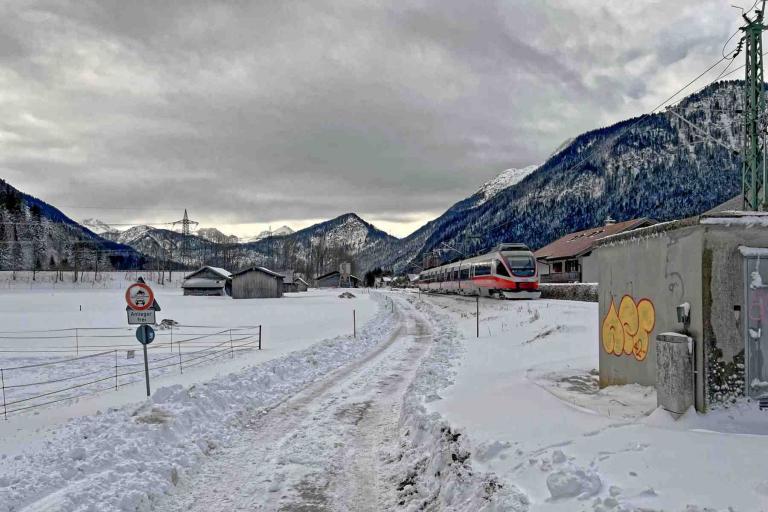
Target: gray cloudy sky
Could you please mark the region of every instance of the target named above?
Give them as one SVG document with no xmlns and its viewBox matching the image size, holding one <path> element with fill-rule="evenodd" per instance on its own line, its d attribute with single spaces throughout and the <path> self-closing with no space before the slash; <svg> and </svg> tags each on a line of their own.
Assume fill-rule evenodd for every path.
<svg viewBox="0 0 768 512">
<path fill-rule="evenodd" d="M 720 57 L 722 44 L 738 26 L 738 11 L 729 6 L 734 0 L 586 0 L 248 1 L 226 2 L 91 0 L 36 2 L 0 1 L 0 175 L 22 190 L 61 207 L 74 218 L 97 217 L 110 222 L 159 222 L 176 220 L 185 206 L 200 223 L 243 235 L 286 223 L 296 228 L 352 210 L 397 235 L 405 235 L 504 169 L 540 162 L 565 138 L 648 110 Z"/>
</svg>

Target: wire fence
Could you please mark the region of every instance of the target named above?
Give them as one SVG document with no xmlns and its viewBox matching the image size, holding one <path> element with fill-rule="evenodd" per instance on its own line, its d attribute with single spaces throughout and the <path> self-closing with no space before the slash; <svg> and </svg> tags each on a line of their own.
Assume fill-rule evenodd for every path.
<svg viewBox="0 0 768 512">
<path fill-rule="evenodd" d="M 53 330 L 0 332 L 0 356 L 5 363 L 0 368 L 0 386 L 3 418 L 52 404 L 73 400 L 144 381 L 144 362 L 137 356 L 143 348 L 135 339 L 133 330 L 129 328 L 74 328 Z M 150 376 L 159 376 L 178 369 L 182 375 L 185 370 L 229 356 L 233 359 L 238 352 L 262 349 L 262 325 L 230 327 L 184 325 L 157 331 L 155 342 L 148 346 Z"/>
</svg>

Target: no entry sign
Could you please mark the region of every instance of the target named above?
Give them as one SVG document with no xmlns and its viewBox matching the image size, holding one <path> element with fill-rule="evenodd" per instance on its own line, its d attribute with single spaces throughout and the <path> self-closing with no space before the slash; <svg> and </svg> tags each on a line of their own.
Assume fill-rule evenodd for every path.
<svg viewBox="0 0 768 512">
<path fill-rule="evenodd" d="M 125 298 L 127 303 L 130 308 L 136 311 L 142 311 L 150 309 L 154 302 L 154 295 L 150 287 L 143 283 L 135 283 L 128 287 L 125 294 Z"/>
</svg>

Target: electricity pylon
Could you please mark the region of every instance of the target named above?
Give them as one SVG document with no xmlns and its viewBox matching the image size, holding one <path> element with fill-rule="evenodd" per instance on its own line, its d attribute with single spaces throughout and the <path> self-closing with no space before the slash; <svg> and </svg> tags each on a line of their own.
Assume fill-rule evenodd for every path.
<svg viewBox="0 0 768 512">
<path fill-rule="evenodd" d="M 191 221 L 188 216 L 187 210 L 185 208 L 184 213 L 182 220 L 176 221 L 171 224 L 175 227 L 177 224 L 181 224 L 182 228 L 182 238 L 180 250 L 180 259 L 183 264 L 186 263 L 188 255 L 188 238 L 190 235 L 190 225 L 197 226 L 199 223 L 195 221 Z"/>
<path fill-rule="evenodd" d="M 768 191 L 766 185 L 764 149 L 765 141 L 765 95 L 763 77 L 762 33 L 764 29 L 763 18 L 766 0 L 763 0 L 761 8 L 755 11 L 755 16 L 751 20 L 746 14 L 742 15 L 747 23 L 741 29 L 744 33 L 746 59 L 744 93 L 744 121 L 743 170 L 743 210 L 768 210 Z"/>
</svg>

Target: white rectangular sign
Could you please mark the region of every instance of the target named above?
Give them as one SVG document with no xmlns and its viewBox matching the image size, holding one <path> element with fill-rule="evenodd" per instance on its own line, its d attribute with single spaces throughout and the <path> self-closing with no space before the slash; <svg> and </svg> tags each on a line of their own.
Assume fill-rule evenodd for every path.
<svg viewBox="0 0 768 512">
<path fill-rule="evenodd" d="M 155 310 L 150 309 L 150 310 L 139 311 L 128 309 L 127 311 L 128 325 L 137 325 L 146 324 L 153 325 L 156 323 Z"/>
</svg>

